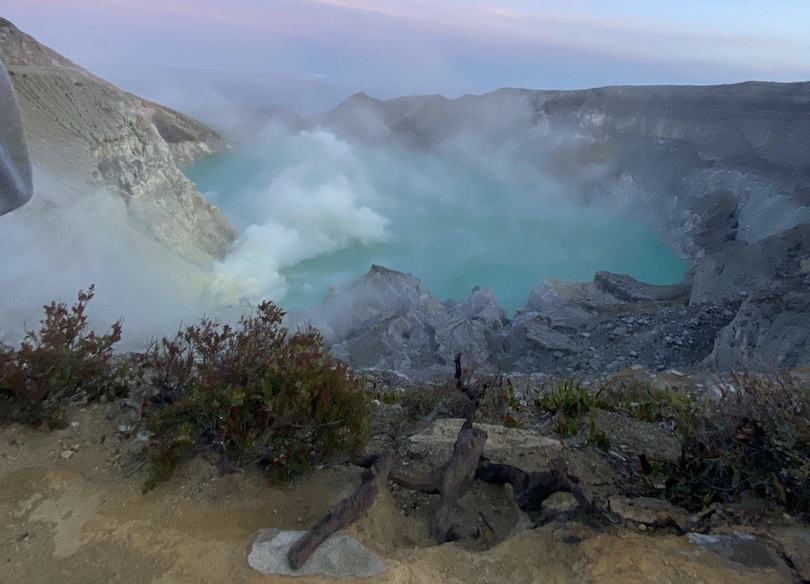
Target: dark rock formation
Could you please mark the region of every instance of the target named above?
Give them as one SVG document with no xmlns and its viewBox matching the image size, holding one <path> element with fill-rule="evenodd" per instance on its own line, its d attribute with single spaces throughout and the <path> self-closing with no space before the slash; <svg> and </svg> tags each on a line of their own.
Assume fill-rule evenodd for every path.
<svg viewBox="0 0 810 584">
<path fill-rule="evenodd" d="M 689 303 L 690 286 L 650 286 L 625 276 L 600 272 L 591 284 L 548 280 L 533 292 L 529 303 L 510 321 L 489 290 L 477 288 L 464 300 L 440 303 L 417 278 L 375 265 L 365 276 L 332 292 L 321 307 L 305 314 L 293 315 L 293 322 L 310 322 L 323 331 L 335 355 L 360 368 L 396 370 L 417 377 L 447 374 L 448 357 L 459 352 L 466 354 L 469 363 L 480 369 L 531 373 L 537 371 L 565 375 L 577 372 L 614 371 L 637 364 L 656 370 L 714 365 L 726 367 L 732 364 L 732 348 L 741 344 L 728 325 L 758 332 L 741 345 L 749 352 L 767 344 L 767 361 L 791 366 L 807 362 L 807 354 L 799 350 L 807 333 L 802 314 L 804 293 L 784 297 L 772 311 L 785 321 L 767 320 L 763 307 L 739 295 L 724 300 Z M 742 316 L 746 310 L 752 313 L 746 320 Z"/>
</svg>

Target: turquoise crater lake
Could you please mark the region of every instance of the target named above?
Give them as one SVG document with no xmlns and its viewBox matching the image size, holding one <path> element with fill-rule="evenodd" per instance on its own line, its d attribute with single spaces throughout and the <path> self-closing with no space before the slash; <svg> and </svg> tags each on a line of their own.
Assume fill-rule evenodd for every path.
<svg viewBox="0 0 810 584">
<path fill-rule="evenodd" d="M 510 314 L 525 304 L 531 289 L 548 277 L 588 282 L 599 269 L 622 273 L 652 284 L 671 284 L 682 280 L 686 266 L 655 234 L 639 225 L 596 210 L 573 206 L 541 188 L 528 188 L 484 176 L 472 169 L 433 156 L 385 149 L 369 149 L 347 144 L 327 133 L 318 131 L 266 139 L 261 146 L 208 158 L 184 170 L 208 200 L 217 205 L 242 233 L 233 251 L 217 268 L 216 291 L 232 299 L 270 298 L 289 311 L 318 305 L 332 286 L 362 276 L 373 263 L 410 273 L 421 279 L 439 299 L 466 297 L 475 285 L 491 288 Z"/>
</svg>

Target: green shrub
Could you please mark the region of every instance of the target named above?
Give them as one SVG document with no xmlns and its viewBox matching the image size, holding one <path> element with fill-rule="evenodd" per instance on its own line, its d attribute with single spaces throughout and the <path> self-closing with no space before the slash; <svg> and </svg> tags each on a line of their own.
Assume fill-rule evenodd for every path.
<svg viewBox="0 0 810 584">
<path fill-rule="evenodd" d="M 673 390 L 669 388 L 659 389 L 651 384 L 635 380 L 630 381 L 610 382 L 600 389 L 600 393 L 603 409 L 609 409 L 627 414 L 638 420 L 648 422 L 665 422 L 675 429 L 682 424 L 688 423 L 695 413 L 696 405 L 692 397 L 686 393 Z"/>
<path fill-rule="evenodd" d="M 559 384 L 549 392 L 544 393 L 539 399 L 535 400 L 535 408 L 540 412 L 553 415 L 557 419 L 556 426 L 557 431 L 564 437 L 576 435 L 578 431 L 579 421 L 582 416 L 589 414 L 595 409 L 613 409 L 611 405 L 601 399 L 600 392 L 593 394 L 576 381 L 572 379 Z"/>
<path fill-rule="evenodd" d="M 87 332 L 87 305 L 94 295 L 94 285 L 87 290 L 78 292 L 78 302 L 70 308 L 63 302 L 54 302 L 44 307 L 45 315 L 38 331 L 28 331 L 19 349 L 0 345 L 0 403 L 3 420 L 39 424 L 45 421 L 53 426 L 63 425 L 61 405 L 67 400 L 81 396 L 86 399 L 96 399 L 105 394 L 116 396 L 125 393 L 126 385 L 122 382 L 127 369 L 113 366 L 113 347 L 121 339 L 122 321 L 115 322 L 107 334 L 99 335 L 92 331 Z"/>
<path fill-rule="evenodd" d="M 284 312 L 269 302 L 263 302 L 254 314 L 243 316 L 236 328 L 203 318 L 197 326 L 189 326 L 172 340 L 165 338 L 147 353 L 145 362 L 154 371 L 152 381 L 158 390 L 146 412 L 148 428 L 153 437 L 150 446 L 152 466 L 145 490 L 170 477 L 178 461 L 187 453 L 202 452 L 226 469 L 256 464 L 266 469 L 271 478 L 286 479 L 306 471 L 335 453 L 360 450 L 369 440 L 369 397 L 363 389 L 362 382 L 342 363 L 331 358 L 318 332 L 311 328 L 291 334 L 281 324 Z"/>
<path fill-rule="evenodd" d="M 682 457 L 677 464 L 662 470 L 668 478 L 665 495 L 669 500 L 691 509 L 698 509 L 713 502 L 729 501 L 747 491 L 782 504 L 790 511 L 810 513 L 810 387 L 777 375 L 768 377 L 743 374 L 734 376 L 733 385 L 724 387 L 719 402 L 710 402 L 680 429 L 683 442 Z"/>
</svg>

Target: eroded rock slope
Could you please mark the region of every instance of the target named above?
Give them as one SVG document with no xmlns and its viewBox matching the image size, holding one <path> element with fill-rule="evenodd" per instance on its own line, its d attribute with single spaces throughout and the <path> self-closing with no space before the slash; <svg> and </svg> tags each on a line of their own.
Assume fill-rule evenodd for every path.
<svg viewBox="0 0 810 584">
<path fill-rule="evenodd" d="M 214 258 L 222 258 L 235 236 L 235 231 L 217 208 L 207 203 L 178 167 L 218 152 L 226 147 L 224 140 L 211 129 L 177 112 L 129 94 L 102 80 L 41 44 L 5 19 L 0 19 L 0 57 L 9 69 L 17 94 L 33 163 L 41 171 L 73 185 L 83 184 L 88 192 L 101 186 L 125 202 L 134 224 L 140 231 L 193 264 L 206 266 Z"/>
</svg>

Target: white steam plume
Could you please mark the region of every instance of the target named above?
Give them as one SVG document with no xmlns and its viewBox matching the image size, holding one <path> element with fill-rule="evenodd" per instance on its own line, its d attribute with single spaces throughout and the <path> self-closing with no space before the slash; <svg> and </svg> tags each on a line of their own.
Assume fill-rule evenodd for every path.
<svg viewBox="0 0 810 584">
<path fill-rule="evenodd" d="M 232 252 L 215 266 L 212 296 L 222 302 L 281 300 L 288 291 L 288 285 L 281 271 L 302 261 L 357 244 L 366 245 L 386 240 L 386 227 L 391 223 L 388 219 L 372 210 L 369 205 L 377 199 L 377 194 L 364 175 L 363 168 L 348 144 L 323 131 L 301 133 L 288 139 L 292 152 L 306 156 L 295 156 L 296 161 L 282 170 L 266 188 L 258 190 L 246 189 L 234 194 L 227 204 L 242 223 L 249 223 L 235 244 Z"/>
</svg>

